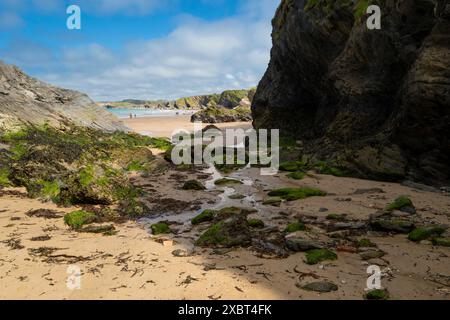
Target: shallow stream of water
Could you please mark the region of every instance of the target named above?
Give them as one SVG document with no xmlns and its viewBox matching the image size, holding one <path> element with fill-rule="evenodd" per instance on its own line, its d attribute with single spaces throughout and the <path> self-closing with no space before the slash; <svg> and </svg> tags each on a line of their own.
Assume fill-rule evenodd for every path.
<svg viewBox="0 0 450 320">
<path fill-rule="evenodd" d="M 201 173 L 210 174 L 212 177 L 205 182 L 205 186 L 208 192 L 219 192 L 217 202 L 211 205 L 206 203 L 202 205 L 201 209 L 194 211 L 187 211 L 180 214 L 176 214 L 169 212 L 153 217 L 148 217 L 140 219 L 138 222 L 148 227 L 156 223 L 163 221 L 170 221 L 182 224 L 186 227 L 191 227 L 191 220 L 206 209 L 220 209 L 233 206 L 240 207 L 249 207 L 247 208 L 257 207 L 258 204 L 254 196 L 254 181 L 249 177 L 244 174 L 244 169 L 226 176 L 226 177 L 239 180 L 243 183 L 242 185 L 230 186 L 217 186 L 214 182 L 225 177 L 216 169 L 214 165 L 211 165 Z M 229 197 L 238 194 L 236 189 L 242 189 L 244 198 L 240 199 L 232 199 Z"/>
</svg>

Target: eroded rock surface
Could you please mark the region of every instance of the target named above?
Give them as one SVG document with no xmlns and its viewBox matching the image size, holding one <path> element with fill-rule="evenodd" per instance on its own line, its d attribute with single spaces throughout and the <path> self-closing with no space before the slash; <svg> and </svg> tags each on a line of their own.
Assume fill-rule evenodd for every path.
<svg viewBox="0 0 450 320">
<path fill-rule="evenodd" d="M 257 128 L 280 128 L 283 133 L 292 135 L 303 143 L 303 152 L 324 160 L 332 161 L 359 177 L 395 181 L 407 179 L 441 186 L 448 185 L 450 178 L 450 120 L 450 5 L 448 1 L 429 0 L 377 1 L 382 11 L 382 30 L 368 30 L 366 26 L 365 8 L 362 1 L 332 1 L 283 0 L 273 21 L 273 45 L 270 64 L 258 88 L 252 106 L 254 123 Z"/>
</svg>

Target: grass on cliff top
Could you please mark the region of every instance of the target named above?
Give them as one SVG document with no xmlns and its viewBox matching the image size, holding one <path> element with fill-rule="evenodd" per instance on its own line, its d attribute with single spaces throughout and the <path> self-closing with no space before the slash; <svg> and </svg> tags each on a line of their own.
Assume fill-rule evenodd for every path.
<svg viewBox="0 0 450 320">
<path fill-rule="evenodd" d="M 309 11 L 315 8 L 320 8 L 324 13 L 328 15 L 338 8 L 347 7 L 352 8 L 355 20 L 359 20 L 362 16 L 366 14 L 368 7 L 373 4 L 383 4 L 386 2 L 383 0 L 378 1 L 376 0 L 357 0 L 356 2 L 351 0 L 308 0 L 304 9 L 305 11 Z"/>
</svg>

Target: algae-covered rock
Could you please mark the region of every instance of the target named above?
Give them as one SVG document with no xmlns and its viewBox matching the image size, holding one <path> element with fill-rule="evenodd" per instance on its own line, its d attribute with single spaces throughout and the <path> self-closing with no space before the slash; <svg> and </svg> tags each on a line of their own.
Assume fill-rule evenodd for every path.
<svg viewBox="0 0 450 320">
<path fill-rule="evenodd" d="M 289 237 L 287 238 L 286 239 L 286 247 L 291 250 L 295 252 L 304 252 L 315 249 L 323 249 L 324 245 L 320 242 L 315 240 L 300 238 L 302 237 Z"/>
<path fill-rule="evenodd" d="M 364 260 L 368 260 L 375 259 L 383 257 L 386 253 L 380 250 L 375 250 L 371 249 L 369 250 L 360 252 L 359 254 L 362 259 Z"/>
<path fill-rule="evenodd" d="M 356 246 L 359 248 L 369 248 L 376 247 L 378 246 L 369 239 L 361 239 L 357 241 Z"/>
<path fill-rule="evenodd" d="M 279 167 L 280 171 L 293 172 L 302 172 L 308 168 L 305 162 L 301 161 L 287 161 L 289 162 L 284 162 L 280 163 Z"/>
<path fill-rule="evenodd" d="M 206 222 L 213 221 L 217 213 L 217 211 L 213 210 L 204 210 L 203 212 L 194 218 L 193 218 L 191 222 L 193 225 L 197 225 L 201 223 Z"/>
<path fill-rule="evenodd" d="M 301 180 L 305 178 L 306 177 L 306 173 L 299 171 L 295 171 L 297 172 L 292 172 L 287 175 L 290 178 L 296 180 Z"/>
<path fill-rule="evenodd" d="M 249 228 L 246 217 L 247 216 L 241 214 L 232 216 L 224 220 L 219 221 L 202 234 L 196 242 L 196 246 L 207 247 L 224 247 L 228 248 L 240 246 L 247 246 L 251 244 L 251 237 Z"/>
<path fill-rule="evenodd" d="M 218 186 L 235 185 L 244 184 L 240 180 L 228 178 L 224 178 L 217 180 L 213 183 Z"/>
<path fill-rule="evenodd" d="M 103 234 L 110 235 L 114 234 L 115 230 L 116 230 L 114 226 L 112 225 L 101 225 L 97 226 L 90 226 L 84 227 L 78 230 L 79 232 L 86 233 L 91 233 L 98 234 L 102 233 Z"/>
<path fill-rule="evenodd" d="M 185 182 L 182 188 L 184 190 L 195 190 L 197 191 L 206 190 L 206 188 L 200 181 L 196 180 L 190 180 L 186 182 Z"/>
<path fill-rule="evenodd" d="M 387 289 L 376 289 L 368 292 L 364 295 L 364 298 L 367 300 L 385 300 L 389 299 L 389 291 L 388 293 Z"/>
<path fill-rule="evenodd" d="M 291 223 L 285 228 L 284 232 L 287 233 L 293 233 L 298 231 L 302 231 L 306 230 L 306 228 L 305 224 L 300 221 L 295 222 Z"/>
<path fill-rule="evenodd" d="M 247 221 L 250 228 L 259 229 L 263 229 L 265 226 L 264 222 L 262 220 L 258 219 L 250 219 Z"/>
<path fill-rule="evenodd" d="M 337 255 L 333 252 L 327 249 L 315 249 L 307 252 L 306 257 L 306 263 L 310 265 L 314 265 L 319 263 L 323 261 L 330 261 L 337 260 Z"/>
<path fill-rule="evenodd" d="M 433 245 L 438 246 L 450 247 L 450 238 L 436 237 L 437 238 L 433 238 L 432 241 Z"/>
<path fill-rule="evenodd" d="M 328 214 L 326 218 L 328 219 L 326 220 L 339 221 L 345 221 L 347 217 L 348 216 L 344 214 L 340 214 L 330 213 L 332 214 Z"/>
<path fill-rule="evenodd" d="M 83 227 L 85 225 L 94 222 L 96 219 L 96 215 L 93 213 L 81 210 L 77 211 L 74 211 L 65 215 L 64 220 L 65 224 L 72 228 L 73 229 L 79 229 Z"/>
<path fill-rule="evenodd" d="M 402 197 L 397 198 L 394 202 L 390 203 L 386 208 L 387 211 L 392 211 L 397 210 L 412 214 L 416 214 L 416 210 L 410 198 L 405 196 L 400 196 Z"/>
<path fill-rule="evenodd" d="M 380 231 L 384 231 L 398 233 L 404 233 L 406 234 L 412 231 L 415 227 L 414 222 L 407 220 L 402 219 L 390 218 L 386 217 L 386 218 L 381 217 L 381 218 L 374 219 L 370 222 L 370 226 L 375 230 Z"/>
<path fill-rule="evenodd" d="M 257 212 L 257 210 L 252 208 L 231 207 L 226 207 L 217 211 L 215 218 L 216 221 L 224 220 L 235 216 L 246 216 L 253 213 Z"/>
<path fill-rule="evenodd" d="M 303 187 L 301 188 L 283 188 L 271 191 L 268 195 L 274 197 L 280 197 L 285 200 L 289 201 L 293 201 L 303 199 L 305 199 L 309 197 L 321 196 L 325 196 L 328 194 L 327 193 L 321 190 L 314 188 Z"/>
<path fill-rule="evenodd" d="M 325 282 L 315 282 L 302 286 L 299 287 L 302 289 L 308 291 L 312 291 L 322 293 L 326 293 L 338 290 L 338 286 L 333 283 L 323 281 Z"/>
<path fill-rule="evenodd" d="M 408 236 L 408 239 L 415 242 L 420 242 L 420 241 L 429 239 L 434 237 L 438 237 L 442 235 L 447 229 L 447 227 L 443 226 L 435 225 L 437 226 L 429 226 L 419 227 L 410 232 Z"/>
<path fill-rule="evenodd" d="M 169 225 L 165 223 L 157 223 L 152 225 L 151 226 L 152 234 L 154 235 L 167 234 L 171 233 L 171 231 Z"/>
<path fill-rule="evenodd" d="M 139 160 L 139 165 L 147 166 L 146 161 L 152 161 L 153 157 L 149 149 L 153 143 L 151 138 L 129 133 L 121 132 L 109 133 L 91 129 L 71 126 L 59 129 L 46 125 L 40 126 L 24 126 L 16 131 L 0 135 L 0 142 L 4 143 L 21 152 L 8 155 L 6 161 L 9 162 L 10 177 L 14 177 L 13 184 L 17 186 L 23 186 L 27 188 L 29 196 L 53 201 L 62 205 L 85 204 L 118 205 L 120 210 L 125 212 L 134 206 L 122 207 L 122 204 L 137 204 L 142 192 L 133 186 L 127 175 L 131 159 L 130 154 L 136 153 Z"/>
<path fill-rule="evenodd" d="M 262 204 L 264 205 L 268 205 L 276 207 L 279 207 L 281 204 L 283 200 L 281 197 L 269 197 L 265 199 L 264 199 Z"/>
</svg>

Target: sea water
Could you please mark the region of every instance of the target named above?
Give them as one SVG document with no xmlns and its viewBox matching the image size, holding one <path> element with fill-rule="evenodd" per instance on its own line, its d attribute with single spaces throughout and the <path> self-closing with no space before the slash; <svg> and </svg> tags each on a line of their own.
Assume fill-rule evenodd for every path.
<svg viewBox="0 0 450 320">
<path fill-rule="evenodd" d="M 185 111 L 175 110 L 163 110 L 143 109 L 139 109 L 117 108 L 106 108 L 106 110 L 114 114 L 119 118 L 123 119 L 130 118 L 130 113 L 134 119 L 135 115 L 137 118 L 148 117 L 157 117 L 168 116 L 168 117 L 180 115 L 192 115 L 194 111 L 189 111 L 183 110 Z"/>
</svg>

